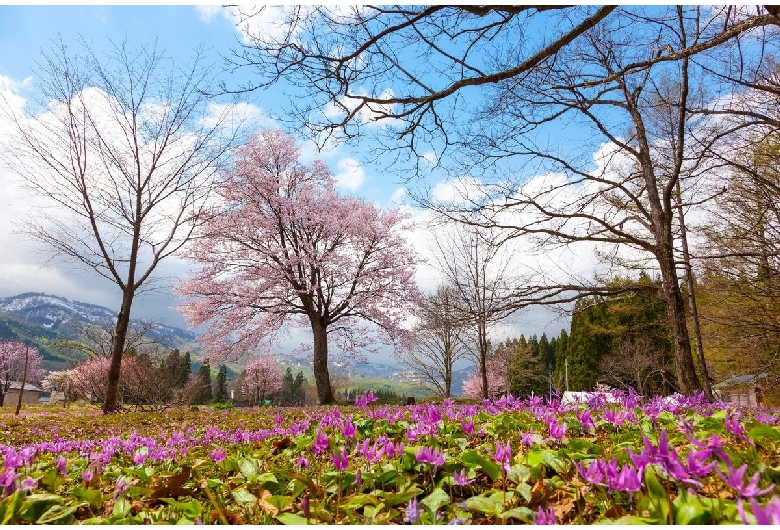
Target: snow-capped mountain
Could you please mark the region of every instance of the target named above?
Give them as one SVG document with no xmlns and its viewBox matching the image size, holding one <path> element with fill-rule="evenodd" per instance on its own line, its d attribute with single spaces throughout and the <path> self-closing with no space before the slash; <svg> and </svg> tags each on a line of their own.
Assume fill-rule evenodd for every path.
<svg viewBox="0 0 780 530">
<path fill-rule="evenodd" d="M 101 306 L 67 299 L 59 296 L 42 293 L 29 292 L 5 298 L 0 298 L 0 315 L 5 315 L 19 322 L 41 327 L 51 331 L 67 335 L 73 332 L 67 324 L 72 322 L 93 324 L 103 326 L 112 326 L 115 322 L 117 311 Z M 163 324 L 158 324 L 148 333 L 151 337 L 167 347 L 178 347 L 182 344 L 195 341 L 195 337 L 193 333 L 183 329 Z"/>
</svg>

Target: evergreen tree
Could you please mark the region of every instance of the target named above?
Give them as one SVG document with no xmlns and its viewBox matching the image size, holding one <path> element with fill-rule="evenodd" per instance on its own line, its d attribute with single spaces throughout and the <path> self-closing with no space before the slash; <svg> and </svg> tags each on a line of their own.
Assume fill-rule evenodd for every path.
<svg viewBox="0 0 780 530">
<path fill-rule="evenodd" d="M 302 371 L 299 371 L 294 380 L 293 385 L 292 400 L 292 404 L 296 406 L 300 406 L 304 405 L 305 401 L 305 392 L 303 387 L 305 380 Z"/>
<path fill-rule="evenodd" d="M 229 399 L 227 387 L 227 370 L 226 365 L 222 364 L 219 369 L 216 380 L 216 389 L 214 397 L 214 401 L 217 403 L 227 403 Z"/>
<path fill-rule="evenodd" d="M 203 405 L 211 403 L 213 398 L 212 389 L 210 362 L 208 358 L 205 358 L 197 374 L 197 390 L 195 394 L 194 404 Z"/>
<path fill-rule="evenodd" d="M 608 348 L 610 343 L 610 337 L 607 331 L 607 318 L 606 305 L 602 299 L 596 297 L 577 301 L 571 323 L 571 330 L 568 342 L 565 359 L 568 360 L 569 386 L 570 391 L 583 391 L 592 390 L 598 380 L 598 369 L 601 358 Z"/>
<path fill-rule="evenodd" d="M 288 366 L 283 377 L 282 384 L 282 388 L 279 395 L 281 405 L 286 406 L 294 404 L 294 381 L 291 368 Z"/>
<path fill-rule="evenodd" d="M 184 355 L 179 372 L 179 376 L 178 383 L 183 387 L 187 384 L 192 374 L 192 370 L 191 355 L 188 350 Z"/>
<path fill-rule="evenodd" d="M 554 353 L 554 363 L 553 385 L 555 390 L 562 394 L 566 389 L 566 354 L 569 336 L 566 330 L 562 330 L 556 341 Z"/>
</svg>

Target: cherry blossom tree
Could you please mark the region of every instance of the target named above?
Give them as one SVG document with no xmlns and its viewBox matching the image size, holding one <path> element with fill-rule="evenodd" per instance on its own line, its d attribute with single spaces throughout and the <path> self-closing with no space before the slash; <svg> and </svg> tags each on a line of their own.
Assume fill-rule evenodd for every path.
<svg viewBox="0 0 780 530">
<path fill-rule="evenodd" d="M 507 392 L 507 378 L 508 368 L 506 360 L 503 356 L 498 355 L 494 355 L 487 358 L 485 365 L 486 370 L 488 397 L 493 399 L 502 394 Z M 464 382 L 463 385 L 464 394 L 469 397 L 480 400 L 483 396 L 483 375 L 479 367 L 475 367 L 475 370 L 471 372 Z"/>
<path fill-rule="evenodd" d="M 42 358 L 36 347 L 30 346 L 18 341 L 2 341 L 0 344 L 0 406 L 3 406 L 5 397 L 10 389 L 12 383 L 21 383 L 23 378 L 27 381 L 38 381 L 44 376 L 44 371 L 41 367 Z M 25 360 L 27 356 L 27 362 L 26 378 L 22 377 L 25 373 Z"/>
<path fill-rule="evenodd" d="M 270 355 L 263 355 L 246 365 L 245 370 L 245 377 L 241 389 L 243 395 L 254 405 L 261 405 L 264 401 L 265 397 L 282 389 L 283 381 L 283 376 L 281 368 L 276 358 Z"/>
<path fill-rule="evenodd" d="M 198 240 L 188 249 L 187 257 L 202 267 L 180 285 L 179 292 L 190 299 L 180 307 L 190 326 L 209 324 L 201 339 L 212 344 L 222 343 L 225 355 L 242 353 L 279 337 L 279 331 L 293 325 L 309 327 L 313 336 L 313 366 L 320 404 L 335 403 L 328 368 L 329 342 L 333 341 L 342 352 L 353 355 L 377 348 L 378 342 L 406 345 L 410 334 L 400 325 L 421 299 L 413 278 L 417 260 L 402 234 L 406 217 L 396 210 L 382 211 L 360 199 L 340 196 L 335 189 L 335 181 L 325 164 L 317 160 L 309 165 L 301 164 L 295 139 L 279 131 L 263 130 L 238 151 L 231 171 L 227 172 L 217 190 L 225 202 L 200 229 Z"/>
</svg>

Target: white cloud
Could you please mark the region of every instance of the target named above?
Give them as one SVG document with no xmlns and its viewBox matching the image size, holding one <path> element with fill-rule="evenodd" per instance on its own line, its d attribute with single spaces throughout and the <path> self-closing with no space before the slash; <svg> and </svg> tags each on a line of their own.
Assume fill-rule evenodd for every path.
<svg viewBox="0 0 780 530">
<path fill-rule="evenodd" d="M 334 175 L 337 187 L 354 191 L 358 189 L 366 180 L 365 172 L 359 162 L 353 158 L 346 157 L 339 160 L 336 164 L 339 172 Z"/>
<path fill-rule="evenodd" d="M 216 15 L 225 10 L 219 5 L 199 5 L 194 8 L 199 12 L 200 20 L 205 23 L 210 23 Z"/>
<path fill-rule="evenodd" d="M 422 154 L 421 154 L 419 158 L 426 162 L 428 164 L 432 166 L 436 164 L 438 162 L 438 158 L 437 154 L 433 151 L 429 151 Z"/>
<path fill-rule="evenodd" d="M 362 86 L 353 92 L 340 98 L 338 104 L 332 103 L 327 104 L 323 112 L 325 117 L 331 120 L 338 118 L 349 112 L 354 112 L 365 98 L 370 96 L 380 100 L 386 100 L 394 97 L 393 89 L 387 88 L 377 95 L 371 94 Z M 361 107 L 352 121 L 370 127 L 384 127 L 401 122 L 397 119 L 387 117 L 393 115 L 397 110 L 398 104 L 369 103 Z"/>
<path fill-rule="evenodd" d="M 396 189 L 393 193 L 390 198 L 389 203 L 395 207 L 403 205 L 403 200 L 407 193 L 407 189 L 405 187 L 401 187 Z"/>
<path fill-rule="evenodd" d="M 484 197 L 484 192 L 482 182 L 472 177 L 465 176 L 459 178 L 443 181 L 436 184 L 432 191 L 432 197 L 437 202 L 447 204 L 454 204 L 463 205 L 469 202 L 478 200 Z"/>
</svg>

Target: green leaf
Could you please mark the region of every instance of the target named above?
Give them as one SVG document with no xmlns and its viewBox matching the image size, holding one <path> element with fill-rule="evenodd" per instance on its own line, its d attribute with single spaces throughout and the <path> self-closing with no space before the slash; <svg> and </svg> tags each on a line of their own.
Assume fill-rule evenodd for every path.
<svg viewBox="0 0 780 530">
<path fill-rule="evenodd" d="M 554 452 L 548 451 L 544 451 L 542 454 L 542 458 L 547 465 L 558 473 L 565 473 L 569 466 L 566 462 L 560 459 Z"/>
<path fill-rule="evenodd" d="M 416 488 L 411 488 L 403 492 L 397 493 L 392 493 L 384 497 L 384 504 L 389 507 L 401 504 L 407 502 L 413 498 L 423 493 L 423 490 Z"/>
<path fill-rule="evenodd" d="M 201 516 L 203 511 L 202 506 L 198 500 L 194 499 L 188 502 L 181 502 L 171 498 L 162 498 L 161 500 L 173 507 L 182 510 L 187 517 L 194 520 Z"/>
<path fill-rule="evenodd" d="M 460 461 L 465 464 L 473 466 L 480 466 L 485 473 L 493 480 L 497 480 L 500 476 L 501 472 L 501 467 L 494 462 L 487 460 L 475 450 L 469 450 L 464 452 L 460 456 Z"/>
<path fill-rule="evenodd" d="M 588 454 L 597 455 L 603 455 L 603 449 L 599 446 L 586 440 L 574 438 L 570 440 L 566 447 L 567 451 L 576 452 L 580 452 Z"/>
<path fill-rule="evenodd" d="M 524 483 L 520 484 L 516 487 L 516 491 L 527 501 L 525 502 L 530 502 L 532 498 L 532 488 L 530 484 Z"/>
<path fill-rule="evenodd" d="M 275 469 L 274 472 L 278 473 L 284 477 L 297 480 L 303 483 L 312 491 L 317 491 L 317 486 L 310 477 L 301 473 L 296 472 L 282 469 Z"/>
<path fill-rule="evenodd" d="M 77 510 L 78 506 L 74 506 L 54 505 L 49 508 L 34 524 L 44 524 L 57 522 L 61 524 L 70 524 L 73 518 L 72 514 Z"/>
<path fill-rule="evenodd" d="M 280 512 L 292 505 L 294 498 L 287 496 L 283 496 L 275 495 L 267 498 L 266 501 L 271 505 L 277 508 Z"/>
<path fill-rule="evenodd" d="M 281 513 L 275 517 L 277 520 L 286 525 L 307 525 L 308 523 L 307 519 L 300 515 L 288 512 L 284 513 Z"/>
<path fill-rule="evenodd" d="M 259 471 L 259 467 L 257 461 L 252 459 L 245 458 L 239 461 L 239 468 L 242 474 L 248 479 L 256 477 Z"/>
<path fill-rule="evenodd" d="M 670 503 L 666 492 L 659 482 L 655 473 L 651 467 L 647 467 L 645 474 L 645 483 L 648 489 L 650 501 L 650 511 L 652 515 L 665 523 L 669 521 Z"/>
<path fill-rule="evenodd" d="M 531 478 L 531 474 L 530 469 L 526 466 L 522 464 L 514 464 L 510 469 L 510 470 L 507 474 L 507 478 L 513 482 L 517 484 L 521 484 L 527 482 Z"/>
<path fill-rule="evenodd" d="M 600 520 L 595 524 L 604 525 L 652 525 L 665 524 L 665 522 L 656 519 L 636 516 L 632 515 L 626 515 L 614 521 L 608 519 Z"/>
<path fill-rule="evenodd" d="M 753 442 L 757 442 L 759 438 L 764 437 L 769 438 L 775 440 L 780 440 L 780 431 L 777 429 L 765 424 L 760 424 L 749 431 L 748 436 Z"/>
<path fill-rule="evenodd" d="M 533 522 L 532 510 L 527 507 L 517 507 L 510 510 L 506 511 L 502 513 L 501 517 L 505 520 L 509 518 L 515 518 L 527 523 L 532 524 Z"/>
<path fill-rule="evenodd" d="M 81 501 L 88 502 L 92 506 L 96 508 L 101 506 L 103 502 L 103 495 L 99 490 L 89 489 L 79 487 L 75 487 L 72 492 L 72 495 L 77 499 Z"/>
<path fill-rule="evenodd" d="M 18 513 L 21 507 L 23 500 L 20 490 L 16 490 L 13 494 L 0 501 L 0 524 L 5 525 L 11 523 L 14 518 Z"/>
<path fill-rule="evenodd" d="M 674 523 L 680 525 L 687 525 L 694 524 L 698 525 L 703 524 L 707 524 L 711 519 L 711 515 L 704 507 L 697 503 L 689 502 L 676 506 Z"/>
<path fill-rule="evenodd" d="M 66 504 L 63 497 L 53 494 L 33 494 L 26 497 L 22 503 L 19 512 L 23 519 L 32 522 L 36 521 L 47 511 L 53 506 Z"/>
<path fill-rule="evenodd" d="M 495 501 L 481 496 L 475 496 L 470 498 L 466 499 L 466 507 L 471 511 L 475 511 L 496 517 L 500 516 L 503 508 L 500 502 Z"/>
<path fill-rule="evenodd" d="M 354 509 L 362 507 L 369 504 L 376 506 L 379 502 L 378 498 L 374 495 L 366 494 L 359 494 L 353 496 L 349 498 L 344 502 L 342 504 L 345 508 L 350 509 Z"/>
<path fill-rule="evenodd" d="M 132 507 L 129 501 L 123 497 L 119 497 L 116 501 L 113 508 L 112 515 L 122 517 L 122 518 L 126 517 Z"/>
<path fill-rule="evenodd" d="M 248 504 L 257 502 L 257 497 L 250 492 L 244 488 L 238 488 L 231 491 L 231 494 L 236 501 L 240 504 Z"/>
<path fill-rule="evenodd" d="M 433 492 L 422 500 L 421 503 L 425 505 L 430 509 L 432 513 L 435 513 L 442 505 L 450 502 L 450 497 L 444 490 L 440 488 L 436 488 Z"/>
</svg>

